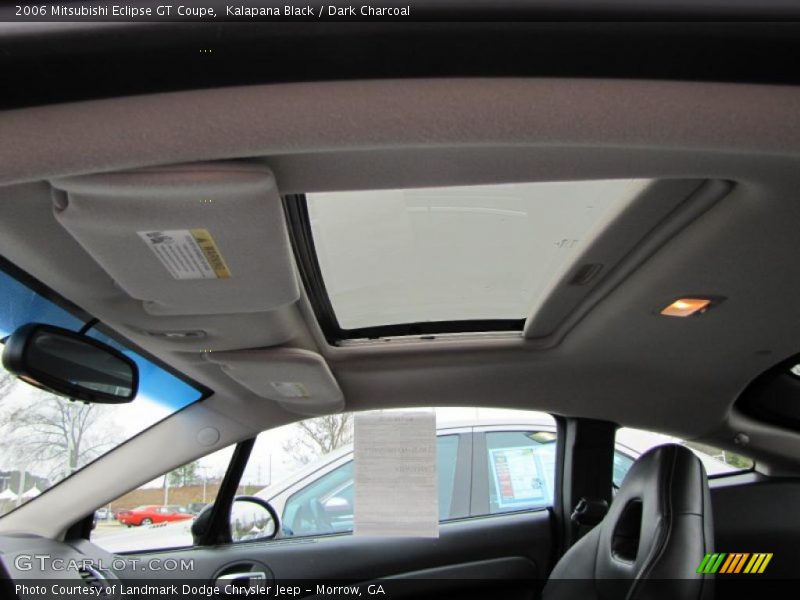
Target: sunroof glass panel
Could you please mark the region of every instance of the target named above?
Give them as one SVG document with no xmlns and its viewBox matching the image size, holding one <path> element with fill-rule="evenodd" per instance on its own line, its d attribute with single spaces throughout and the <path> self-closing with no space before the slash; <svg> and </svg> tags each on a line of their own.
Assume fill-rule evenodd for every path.
<svg viewBox="0 0 800 600">
<path fill-rule="evenodd" d="M 547 293 L 590 242 L 650 183 L 648 179 L 514 184 L 440 188 L 320 193 L 308 193 L 306 197 L 313 240 L 326 290 L 340 327 L 345 330 L 415 323 L 525 319 L 541 295 Z"/>
</svg>

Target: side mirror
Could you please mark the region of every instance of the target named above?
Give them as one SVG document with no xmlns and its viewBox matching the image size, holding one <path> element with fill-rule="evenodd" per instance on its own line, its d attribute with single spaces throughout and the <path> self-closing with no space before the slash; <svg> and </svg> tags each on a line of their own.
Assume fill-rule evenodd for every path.
<svg viewBox="0 0 800 600">
<path fill-rule="evenodd" d="M 280 530 L 278 517 L 273 507 L 266 501 L 260 498 L 251 496 L 241 496 L 234 499 L 230 517 L 230 534 L 233 542 L 273 539 Z"/>
<path fill-rule="evenodd" d="M 200 545 L 209 528 L 209 526 L 214 506 L 213 504 L 209 504 L 199 512 L 191 525 L 191 532 L 194 546 Z"/>
<path fill-rule="evenodd" d="M 134 399 L 138 390 L 138 369 L 134 361 L 113 347 L 79 333 L 53 326 L 33 323 L 22 326 L 9 336 L 3 349 L 2 360 L 5 369 L 19 378 L 35 386 L 61 396 L 92 403 L 128 403 Z"/>
<path fill-rule="evenodd" d="M 239 496 L 234 499 L 229 520 L 230 537 L 233 542 L 274 539 L 280 530 L 278 514 L 269 503 L 261 498 L 249 496 Z M 191 529 L 194 544 L 199 546 L 208 532 L 214 505 L 210 504 L 201 511 L 192 524 Z"/>
<path fill-rule="evenodd" d="M 327 499 L 323 504 L 323 508 L 326 513 L 333 516 L 352 514 L 353 510 L 349 501 L 345 498 L 335 496 Z"/>
</svg>

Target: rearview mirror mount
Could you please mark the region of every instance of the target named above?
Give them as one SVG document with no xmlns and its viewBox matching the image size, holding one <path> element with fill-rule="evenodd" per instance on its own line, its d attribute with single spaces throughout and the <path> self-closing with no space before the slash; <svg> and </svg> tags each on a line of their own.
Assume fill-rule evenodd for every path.
<svg viewBox="0 0 800 600">
<path fill-rule="evenodd" d="M 24 381 L 54 394 L 89 403 L 119 404 L 131 402 L 136 396 L 138 389 L 138 368 L 135 362 L 118 350 L 104 343 L 76 332 L 49 325 L 33 323 L 24 325 L 12 333 L 6 341 L 2 356 L 3 365 L 6 370 Z"/>
</svg>

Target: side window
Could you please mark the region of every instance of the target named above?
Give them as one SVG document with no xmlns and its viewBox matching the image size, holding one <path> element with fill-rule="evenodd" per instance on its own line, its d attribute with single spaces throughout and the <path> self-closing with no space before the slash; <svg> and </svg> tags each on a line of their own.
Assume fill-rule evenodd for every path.
<svg viewBox="0 0 800 600">
<path fill-rule="evenodd" d="M 233 451 L 231 446 L 173 470 L 97 509 L 95 513 L 95 526 L 91 534 L 91 541 L 109 552 L 132 552 L 192 546 L 191 526 L 197 514 L 207 506 L 215 501 L 222 479 L 229 464 Z"/>
<path fill-rule="evenodd" d="M 754 468 L 754 463 L 751 459 L 741 455 L 705 444 L 684 440 L 659 433 L 630 428 L 620 428 L 616 435 L 616 448 L 614 460 L 613 483 L 618 488 L 622 483 L 626 474 L 635 460 L 650 449 L 663 444 L 672 443 L 681 444 L 691 449 L 701 460 L 709 476 L 724 476 Z"/>
<path fill-rule="evenodd" d="M 512 511 L 538 509 L 552 506 L 554 495 L 555 453 L 555 434 L 548 432 L 486 432 L 486 439 L 489 481 L 489 514 L 493 514 Z"/>
<path fill-rule="evenodd" d="M 282 515 L 283 535 L 298 537 L 350 532 L 353 528 L 354 496 L 354 465 L 351 459 L 342 464 L 335 462 L 306 477 L 301 483 L 302 487 L 285 495 L 280 493 L 270 498 L 263 495 Z M 452 504 L 456 474 L 459 443 L 459 435 L 439 435 L 437 439 L 437 467 L 440 521 L 450 518 L 450 508 Z"/>
<path fill-rule="evenodd" d="M 626 454 L 625 454 L 619 450 L 615 450 L 613 461 L 613 485 L 615 489 L 619 488 L 624 478 L 634 461 L 634 459 Z"/>
<path fill-rule="evenodd" d="M 284 536 L 308 536 L 351 531 L 353 526 L 353 486 L 354 466 L 351 459 L 344 464 L 336 467 L 324 474 L 312 474 L 313 481 L 300 490 L 290 495 L 285 501 L 281 519 Z M 282 500 L 280 496 L 264 499 L 270 502 L 277 510 Z"/>
<path fill-rule="evenodd" d="M 451 518 L 451 509 L 453 497 L 460 437 L 459 435 L 442 435 L 437 438 L 437 465 L 439 513 L 440 522 Z"/>
<path fill-rule="evenodd" d="M 553 500 L 555 449 L 555 424 L 551 416 L 527 411 L 449 407 L 437 409 L 437 472 L 439 517 L 443 521 L 470 516 L 550 506 Z M 281 518 L 282 537 L 299 537 L 352 532 L 354 517 L 353 412 L 303 420 L 269 430 L 259 434 L 237 489 L 237 495 L 257 496 L 269 502 Z M 233 446 L 175 469 L 99 508 L 96 513 L 97 522 L 91 540 L 110 552 L 135 552 L 192 546 L 191 525 L 196 515 L 215 500 L 232 455 Z M 477 478 L 482 483 L 484 508 L 475 514 L 475 464 L 483 465 Z M 479 460 L 475 439 L 482 439 L 486 426 L 486 455 Z M 509 417 L 525 426 L 500 430 Z"/>
</svg>

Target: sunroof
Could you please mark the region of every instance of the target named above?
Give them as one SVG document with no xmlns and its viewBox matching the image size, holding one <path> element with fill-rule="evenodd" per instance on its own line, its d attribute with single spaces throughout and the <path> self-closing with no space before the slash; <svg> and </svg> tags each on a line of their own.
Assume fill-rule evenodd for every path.
<svg viewBox="0 0 800 600">
<path fill-rule="evenodd" d="M 318 269 L 339 329 L 352 331 L 399 325 L 449 323 L 442 331 L 520 329 L 534 306 L 568 270 L 576 258 L 607 225 L 647 186 L 649 179 L 558 182 L 306 194 L 307 217 Z M 436 331 L 436 326 L 422 330 Z"/>
</svg>

